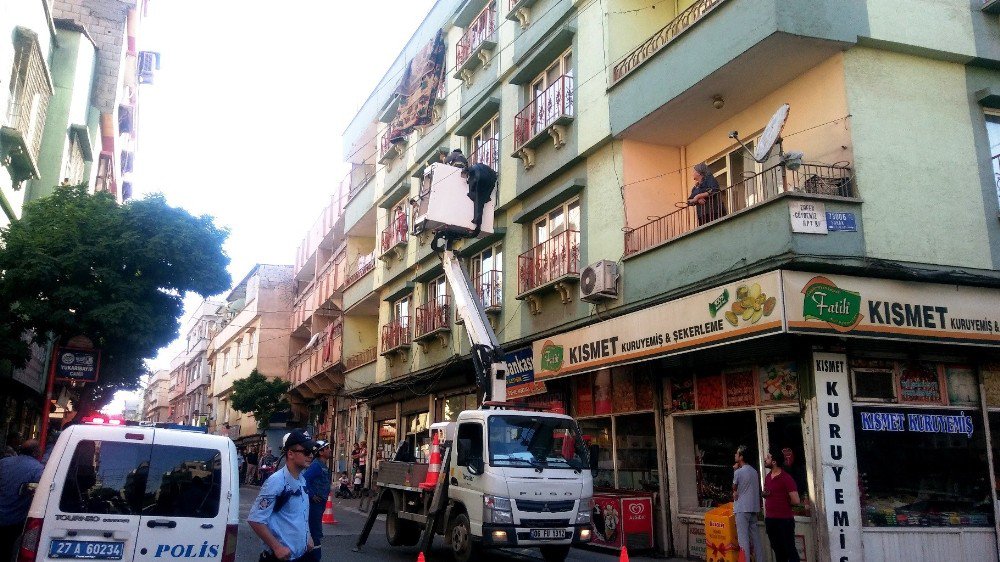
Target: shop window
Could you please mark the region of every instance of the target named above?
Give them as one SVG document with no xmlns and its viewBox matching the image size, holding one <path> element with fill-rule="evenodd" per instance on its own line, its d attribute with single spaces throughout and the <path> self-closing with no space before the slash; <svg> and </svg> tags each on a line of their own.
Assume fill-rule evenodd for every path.
<svg viewBox="0 0 1000 562">
<path fill-rule="evenodd" d="M 430 437 L 429 432 L 428 413 L 424 412 L 406 416 L 406 439 L 409 443 L 414 454 L 417 462 L 428 462 L 429 457 Z"/>
<path fill-rule="evenodd" d="M 873 359 L 852 359 L 851 364 L 851 378 L 854 394 L 854 399 L 860 401 L 892 401 L 895 397 L 894 368 L 893 361 Z"/>
<path fill-rule="evenodd" d="M 478 409 L 478 397 L 476 393 L 471 393 L 447 397 L 439 401 L 440 408 L 436 419 L 449 422 L 456 421 L 459 413 L 464 410 Z"/>
<path fill-rule="evenodd" d="M 591 455 L 597 455 L 597 472 L 594 478 L 594 488 L 614 488 L 616 484 L 614 474 L 614 464 L 612 440 L 612 418 L 596 418 L 592 419 L 579 420 L 579 425 L 585 440 L 591 448 Z"/>
<path fill-rule="evenodd" d="M 1000 115 L 991 112 L 985 114 L 986 129 L 990 146 L 991 165 L 994 176 L 993 176 L 998 202 L 1000 202 Z"/>
<path fill-rule="evenodd" d="M 384 420 L 377 423 L 377 437 L 375 454 L 376 466 L 376 471 L 381 460 L 391 460 L 396 448 L 396 420 Z"/>
<path fill-rule="evenodd" d="M 674 426 L 677 461 L 676 460 L 680 509 L 688 511 L 703 511 L 732 501 L 732 483 L 736 449 L 743 444 L 748 448 L 745 461 L 759 471 L 758 459 L 759 455 L 756 412 L 744 411 L 683 416 L 675 419 Z"/>
<path fill-rule="evenodd" d="M 994 519 L 987 462 L 985 434 L 980 416 L 976 412 L 945 408 L 918 408 L 867 406 L 855 408 L 854 417 L 863 524 L 872 527 L 916 526 L 935 527 L 992 527 Z"/>
<path fill-rule="evenodd" d="M 617 470 L 618 474 L 618 488 L 628 490 L 641 490 L 656 493 L 659 489 L 659 473 L 657 459 L 655 420 L 652 413 L 616 417 L 615 421 Z"/>
</svg>

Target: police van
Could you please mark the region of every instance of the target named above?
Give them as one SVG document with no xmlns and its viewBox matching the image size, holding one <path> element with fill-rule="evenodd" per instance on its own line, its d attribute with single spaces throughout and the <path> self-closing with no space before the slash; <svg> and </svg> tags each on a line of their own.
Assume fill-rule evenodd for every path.
<svg viewBox="0 0 1000 562">
<path fill-rule="evenodd" d="M 113 425 L 91 423 L 71 426 L 60 434 L 49 458 L 33 499 L 18 555 L 18 562 L 83 559 L 146 562 L 166 559 L 235 562 L 239 512 L 239 488 L 236 445 L 227 437 L 202 432 L 147 425 Z"/>
</svg>

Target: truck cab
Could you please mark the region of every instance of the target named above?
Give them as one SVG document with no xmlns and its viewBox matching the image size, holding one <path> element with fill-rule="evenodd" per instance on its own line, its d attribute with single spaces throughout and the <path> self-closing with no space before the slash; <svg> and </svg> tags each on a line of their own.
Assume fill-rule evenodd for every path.
<svg viewBox="0 0 1000 562">
<path fill-rule="evenodd" d="M 539 547 L 546 560 L 564 560 L 571 545 L 589 542 L 593 489 L 589 455 L 576 423 L 571 417 L 559 414 L 511 409 L 463 410 L 455 423 L 453 451 L 448 469 L 448 529 L 445 536 L 459 562 L 467 560 L 481 547 Z"/>
</svg>

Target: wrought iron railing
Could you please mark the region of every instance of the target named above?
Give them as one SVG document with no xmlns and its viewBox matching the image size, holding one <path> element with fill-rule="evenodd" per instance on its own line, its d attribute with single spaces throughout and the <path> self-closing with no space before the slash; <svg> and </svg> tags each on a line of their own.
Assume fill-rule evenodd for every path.
<svg viewBox="0 0 1000 562">
<path fill-rule="evenodd" d="M 476 279 L 476 291 L 485 309 L 490 310 L 500 309 L 502 302 L 502 272 L 498 270 L 491 270 L 483 273 Z"/>
<path fill-rule="evenodd" d="M 496 30 L 496 25 L 497 15 L 495 2 L 491 2 L 468 27 L 465 34 L 459 40 L 456 45 L 456 66 L 460 67 L 468 60 L 471 55 L 481 44 L 492 36 Z"/>
<path fill-rule="evenodd" d="M 777 165 L 733 184 L 708 198 L 704 205 L 691 205 L 657 218 L 643 225 L 625 232 L 625 255 L 633 255 L 657 246 L 703 226 L 721 220 L 732 214 L 761 204 L 787 191 L 794 191 L 831 196 L 854 197 L 852 171 L 848 166 L 806 164 L 795 170 L 788 170 L 783 166 Z"/>
<path fill-rule="evenodd" d="M 384 253 L 399 245 L 406 244 L 408 240 L 408 222 L 405 213 L 400 213 L 390 220 L 390 224 L 381 232 L 381 251 Z"/>
<path fill-rule="evenodd" d="M 547 129 L 562 117 L 572 117 L 574 113 L 574 94 L 573 90 L 574 84 L 573 77 L 569 75 L 563 75 L 558 78 L 532 100 L 515 116 L 514 129 L 514 144 L 517 149 L 521 148 L 535 137 Z"/>
<path fill-rule="evenodd" d="M 616 84 L 697 22 L 726 0 L 697 0 L 656 33 L 623 58 L 613 66 L 611 80 L 612 86 Z"/>
<path fill-rule="evenodd" d="M 382 351 L 384 353 L 404 347 L 409 347 L 412 341 L 412 336 L 410 328 L 409 316 L 402 316 L 393 319 L 383 326 L 381 335 Z"/>
<path fill-rule="evenodd" d="M 364 350 L 345 359 L 345 370 L 349 371 L 371 363 L 375 362 L 377 357 L 377 350 L 375 346 L 373 346 Z"/>
<path fill-rule="evenodd" d="M 449 295 L 439 295 L 439 296 L 423 305 L 416 308 L 415 312 L 416 324 L 415 328 L 416 332 L 415 336 L 418 337 L 449 327 L 450 323 L 450 312 L 451 308 Z"/>
<path fill-rule="evenodd" d="M 579 275 L 580 251 L 580 232 L 576 230 L 567 230 L 537 245 L 518 257 L 518 294 L 524 294 L 567 275 Z"/>
<path fill-rule="evenodd" d="M 484 141 L 477 147 L 473 151 L 469 158 L 469 165 L 480 163 L 485 164 L 495 171 L 499 170 L 498 166 L 499 160 L 498 149 L 499 151 L 499 141 L 495 137 Z"/>
</svg>

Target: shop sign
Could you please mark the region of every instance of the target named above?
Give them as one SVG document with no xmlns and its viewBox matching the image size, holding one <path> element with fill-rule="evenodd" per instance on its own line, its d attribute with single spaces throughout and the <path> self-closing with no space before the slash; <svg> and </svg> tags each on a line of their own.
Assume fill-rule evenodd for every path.
<svg viewBox="0 0 1000 562">
<path fill-rule="evenodd" d="M 966 415 L 964 411 L 956 414 L 952 411 L 903 411 L 895 410 L 889 411 L 879 410 L 877 411 L 862 411 L 858 413 L 862 431 L 883 432 L 937 433 L 946 434 L 963 434 L 971 438 L 974 432 L 974 421 L 972 416 Z"/>
<path fill-rule="evenodd" d="M 822 353 L 817 352 L 812 354 L 818 404 L 818 432 L 822 471 L 822 482 L 830 559 L 839 562 L 861 561 L 861 539 L 860 500 L 858 492 L 858 474 L 853 419 L 848 377 L 848 365 L 846 354 Z"/>
<path fill-rule="evenodd" d="M 700 525 L 690 525 L 687 527 L 688 533 L 688 557 L 696 558 L 704 560 L 707 556 L 706 539 L 704 526 Z"/>
<path fill-rule="evenodd" d="M 100 366 L 100 350 L 83 350 L 67 348 L 58 348 L 55 354 L 55 378 L 59 380 L 81 382 L 97 382 Z"/>
<path fill-rule="evenodd" d="M 721 286 L 670 302 L 535 342 L 533 346 L 533 355 L 538 369 L 534 377 L 539 380 L 636 360 L 643 358 L 687 351 L 779 332 L 783 329 L 780 272 L 775 271 L 759 276 Z"/>
<path fill-rule="evenodd" d="M 924 341 L 943 341 L 977 345 L 995 345 L 1000 342 L 1000 291 L 993 289 L 829 275 L 825 276 L 793 271 L 782 271 L 782 280 L 788 332 L 819 333 Z"/>
<path fill-rule="evenodd" d="M 503 355 L 506 366 L 506 382 L 508 399 L 535 395 L 545 393 L 547 388 L 544 382 L 536 381 L 531 348 L 523 348 Z"/>
<path fill-rule="evenodd" d="M 789 208 L 792 231 L 798 233 L 827 234 L 827 226 L 825 204 L 821 202 L 803 201 L 789 201 Z"/>
</svg>

